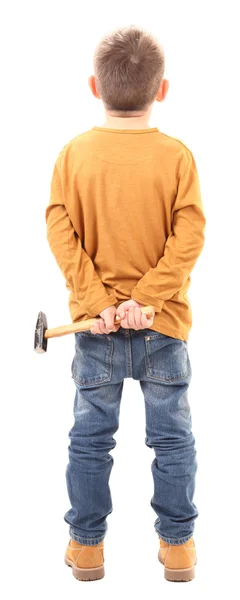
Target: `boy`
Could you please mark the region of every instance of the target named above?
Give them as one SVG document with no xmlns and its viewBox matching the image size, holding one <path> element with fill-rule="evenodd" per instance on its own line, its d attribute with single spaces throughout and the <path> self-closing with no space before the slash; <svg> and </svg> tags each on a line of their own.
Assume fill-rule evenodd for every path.
<svg viewBox="0 0 240 600">
<path fill-rule="evenodd" d="M 146 407 L 146 444 L 156 452 L 152 467 L 154 490 L 151 505 L 157 515 L 154 526 L 159 539 L 158 559 L 164 564 L 165 579 L 186 582 L 193 578 L 196 555 L 193 537 L 194 525 L 198 512 L 193 500 L 197 462 L 188 396 L 191 371 L 187 342 L 192 318 L 187 292 L 190 284 L 190 274 L 203 247 L 205 222 L 195 161 L 189 149 L 181 142 L 148 125 L 153 102 L 165 100 L 169 83 L 164 77 L 164 54 L 157 40 L 144 30 L 132 26 L 113 31 L 99 42 L 94 55 L 94 76 L 89 77 L 89 85 L 94 97 L 102 99 L 105 111 L 105 122 L 75 137 L 61 150 L 53 170 L 50 203 L 46 210 L 47 240 L 70 290 L 69 309 L 73 322 L 96 317 L 96 324 L 89 330 L 75 334 L 75 352 L 71 367 L 76 390 L 74 404 L 74 424 L 70 432 L 69 461 L 66 471 L 67 486 L 71 507 L 63 517 L 69 525 L 70 538 L 64 560 L 78 580 L 100 579 L 104 576 L 104 539 L 107 529 L 106 517 L 112 512 L 109 478 L 113 462 L 110 452 L 116 445 L 113 435 L 118 429 L 120 404 L 124 379 L 130 377 L 139 380 Z M 141 306 L 153 306 L 152 319 L 141 314 Z M 121 317 L 120 323 L 114 323 L 117 314 Z"/>
</svg>

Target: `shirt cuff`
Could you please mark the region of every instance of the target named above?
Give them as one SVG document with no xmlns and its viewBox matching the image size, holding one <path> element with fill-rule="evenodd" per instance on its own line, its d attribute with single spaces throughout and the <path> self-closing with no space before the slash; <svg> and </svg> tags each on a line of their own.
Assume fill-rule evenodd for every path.
<svg viewBox="0 0 240 600">
<path fill-rule="evenodd" d="M 133 288 L 131 294 L 131 298 L 137 302 L 138 302 L 145 305 L 149 305 L 153 306 L 156 312 L 161 312 L 164 302 L 164 301 L 155 297 L 153 298 L 144 294 L 141 293 L 137 288 Z"/>
<path fill-rule="evenodd" d="M 115 296 L 109 294 L 109 295 L 101 300 L 99 300 L 94 304 L 90 307 L 86 305 L 86 311 L 88 315 L 92 318 L 96 317 L 105 309 L 117 303 L 117 300 Z"/>
</svg>

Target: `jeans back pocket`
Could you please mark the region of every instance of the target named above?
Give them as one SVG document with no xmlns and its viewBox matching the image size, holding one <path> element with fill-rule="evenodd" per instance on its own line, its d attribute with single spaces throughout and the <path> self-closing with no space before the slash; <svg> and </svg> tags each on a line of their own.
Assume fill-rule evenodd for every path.
<svg viewBox="0 0 240 600">
<path fill-rule="evenodd" d="M 145 336 L 145 357 L 146 373 L 147 377 L 165 383 L 173 383 L 185 378 L 191 374 L 191 367 L 188 352 L 188 346 L 186 341 L 175 338 L 156 332 Z"/>
<path fill-rule="evenodd" d="M 114 343 L 110 336 L 102 334 L 94 334 L 88 331 L 75 333 L 75 353 L 71 367 L 72 377 L 76 384 L 82 386 L 94 386 L 103 384 L 110 381 L 112 376 L 112 365 L 113 347 Z"/>
</svg>

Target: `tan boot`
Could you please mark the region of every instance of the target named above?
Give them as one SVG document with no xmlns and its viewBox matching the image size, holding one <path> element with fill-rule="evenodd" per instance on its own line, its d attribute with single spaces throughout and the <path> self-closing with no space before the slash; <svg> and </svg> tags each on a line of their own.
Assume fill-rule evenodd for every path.
<svg viewBox="0 0 240 600">
<path fill-rule="evenodd" d="M 158 554 L 158 559 L 164 566 L 164 577 L 170 581 L 191 581 L 195 576 L 195 565 L 197 562 L 196 551 L 193 537 L 183 544 L 177 545 L 171 545 L 167 543 L 160 538 L 160 548 Z"/>
<path fill-rule="evenodd" d="M 72 573 L 76 579 L 85 581 L 103 578 L 105 574 L 104 569 L 104 541 L 103 541 L 96 545 L 84 545 L 79 543 L 72 539 L 70 539 L 64 558 L 65 564 L 72 567 Z"/>
</svg>

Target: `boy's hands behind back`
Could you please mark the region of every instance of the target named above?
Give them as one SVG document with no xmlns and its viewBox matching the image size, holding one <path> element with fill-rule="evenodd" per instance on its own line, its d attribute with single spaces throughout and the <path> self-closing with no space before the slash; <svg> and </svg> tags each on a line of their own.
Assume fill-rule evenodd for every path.
<svg viewBox="0 0 240 600">
<path fill-rule="evenodd" d="M 153 308 L 154 315 L 150 318 L 147 318 L 147 316 L 141 312 L 141 308 L 145 306 L 145 305 L 139 303 L 132 299 L 120 304 L 116 311 L 117 315 L 121 316 L 121 326 L 124 328 L 131 328 L 137 330 L 148 328 L 152 326 L 155 312 Z"/>
<path fill-rule="evenodd" d="M 117 310 L 115 305 L 113 305 L 109 307 L 100 312 L 99 314 L 101 318 L 96 320 L 94 326 L 90 328 L 91 333 L 98 334 L 107 334 L 111 332 L 111 331 L 115 331 L 114 332 L 118 330 L 121 324 L 121 322 L 118 323 L 120 324 L 114 324 L 114 321 L 116 317 L 116 310 Z"/>
<path fill-rule="evenodd" d="M 101 318 L 96 320 L 95 325 L 89 330 L 95 334 L 106 334 L 117 331 L 121 325 L 124 328 L 131 328 L 137 330 L 139 330 L 151 327 L 153 323 L 154 316 L 149 319 L 140 310 L 144 305 L 139 303 L 132 299 L 123 302 L 117 307 L 114 305 L 105 309 L 99 313 Z M 121 317 L 121 321 L 118 325 L 113 323 L 117 315 Z"/>
</svg>

